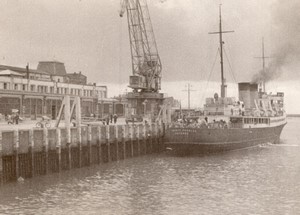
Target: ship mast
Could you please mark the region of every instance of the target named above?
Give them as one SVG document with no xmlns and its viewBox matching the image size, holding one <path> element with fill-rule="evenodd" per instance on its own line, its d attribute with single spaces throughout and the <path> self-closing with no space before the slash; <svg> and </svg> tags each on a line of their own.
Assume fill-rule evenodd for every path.
<svg viewBox="0 0 300 215">
<path fill-rule="evenodd" d="M 219 33 L 220 39 L 220 56 L 221 72 L 221 97 L 224 98 L 226 93 L 225 90 L 226 92 L 226 87 L 225 83 L 224 74 L 223 57 L 223 46 L 222 31 L 222 27 L 221 10 L 221 6 L 220 4 L 219 11 L 219 19 L 220 17 L 219 29 L 220 35 Z"/>
<path fill-rule="evenodd" d="M 265 56 L 264 47 L 264 38 L 262 38 L 262 62 L 263 72 L 265 75 L 265 68 L 266 70 L 265 64 L 265 60 L 266 58 L 270 58 L 271 57 L 267 57 Z M 263 80 L 262 79 L 261 84 L 263 88 L 263 92 L 266 92 L 265 85 L 265 80 Z"/>
<path fill-rule="evenodd" d="M 226 96 L 226 87 L 227 87 L 225 83 L 224 73 L 223 56 L 223 44 L 224 44 L 222 35 L 224 34 L 222 33 L 231 33 L 235 31 L 223 31 L 222 28 L 222 20 L 221 7 L 221 3 L 219 6 L 219 31 L 217 32 L 211 32 L 208 34 L 219 34 L 220 51 L 220 55 L 221 73 L 221 98 L 227 97 Z"/>
<path fill-rule="evenodd" d="M 264 47 L 264 38 L 262 38 L 262 61 L 263 73 L 265 73 L 265 62 Z M 262 84 L 263 90 L 264 93 L 265 91 L 265 82 L 263 79 L 261 83 Z"/>
<path fill-rule="evenodd" d="M 264 47 L 264 38 L 262 38 L 262 56 L 260 57 L 255 57 L 258 58 L 262 59 L 262 71 L 265 75 L 265 68 L 266 70 L 265 61 L 266 58 L 270 58 L 272 57 L 267 57 L 265 56 Z M 262 88 L 262 91 L 265 92 L 265 81 L 262 79 L 259 84 L 260 84 L 260 88 Z"/>
</svg>

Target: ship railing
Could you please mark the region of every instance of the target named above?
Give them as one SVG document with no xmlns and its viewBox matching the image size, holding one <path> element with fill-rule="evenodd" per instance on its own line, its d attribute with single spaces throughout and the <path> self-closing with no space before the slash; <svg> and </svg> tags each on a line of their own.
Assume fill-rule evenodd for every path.
<svg viewBox="0 0 300 215">
<path fill-rule="evenodd" d="M 193 128 L 210 129 L 225 129 L 233 127 L 231 123 L 226 123 L 225 121 L 221 122 L 217 121 L 219 122 L 205 123 L 202 122 L 198 123 L 193 123 L 187 124 L 189 123 L 175 122 L 172 123 L 167 127 L 172 128 Z M 239 125 L 238 127 L 240 127 Z"/>
</svg>

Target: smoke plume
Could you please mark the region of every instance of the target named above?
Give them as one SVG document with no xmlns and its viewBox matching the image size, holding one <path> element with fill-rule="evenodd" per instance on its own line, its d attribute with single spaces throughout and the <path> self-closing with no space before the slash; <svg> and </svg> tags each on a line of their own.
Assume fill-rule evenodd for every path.
<svg viewBox="0 0 300 215">
<path fill-rule="evenodd" d="M 300 17 L 300 1 L 294 0 L 287 1 L 283 1 L 277 0 L 271 9 L 272 21 L 271 31 L 272 35 L 272 58 L 268 60 L 269 63 L 263 72 L 263 69 L 253 76 L 252 82 L 260 82 L 262 81 L 267 82 L 278 78 L 282 75 L 283 69 L 292 65 L 299 63 L 300 55 L 300 27 L 299 23 Z M 296 73 L 296 71 L 292 71 L 284 70 L 287 74 L 288 79 L 292 79 L 299 78 L 299 74 Z"/>
</svg>

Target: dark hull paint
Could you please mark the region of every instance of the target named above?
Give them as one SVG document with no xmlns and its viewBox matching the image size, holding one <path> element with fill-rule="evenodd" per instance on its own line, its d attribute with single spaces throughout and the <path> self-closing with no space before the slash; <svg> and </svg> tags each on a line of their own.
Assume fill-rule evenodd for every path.
<svg viewBox="0 0 300 215">
<path fill-rule="evenodd" d="M 192 128 L 171 128 L 167 129 L 164 141 L 167 153 L 182 156 L 197 154 L 202 154 L 215 153 L 251 147 L 266 143 L 279 143 L 280 135 L 282 130 L 286 123 L 275 127 L 255 128 L 243 128 L 221 129 L 214 129 Z"/>
</svg>

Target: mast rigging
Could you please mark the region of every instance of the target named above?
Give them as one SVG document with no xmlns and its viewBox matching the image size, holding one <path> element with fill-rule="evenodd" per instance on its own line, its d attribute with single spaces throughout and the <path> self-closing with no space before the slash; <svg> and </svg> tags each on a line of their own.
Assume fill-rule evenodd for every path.
<svg viewBox="0 0 300 215">
<path fill-rule="evenodd" d="M 208 34 L 219 34 L 220 51 L 220 55 L 221 73 L 221 98 L 227 97 L 226 96 L 226 87 L 227 87 L 225 83 L 224 73 L 223 58 L 223 40 L 222 35 L 225 33 L 231 33 L 235 31 L 223 31 L 222 28 L 222 24 L 221 9 L 221 5 L 219 5 L 219 31 L 217 32 L 211 32 Z"/>
</svg>

